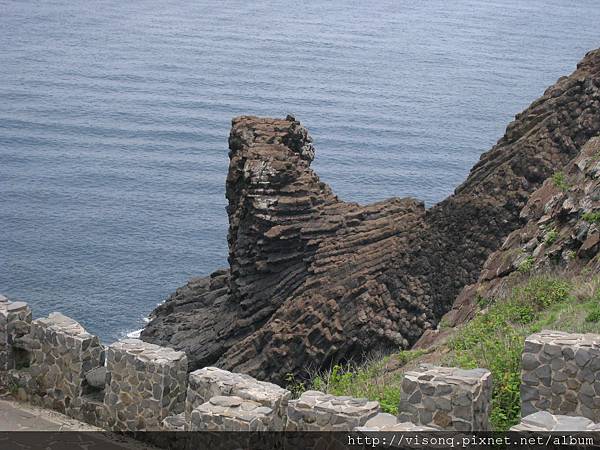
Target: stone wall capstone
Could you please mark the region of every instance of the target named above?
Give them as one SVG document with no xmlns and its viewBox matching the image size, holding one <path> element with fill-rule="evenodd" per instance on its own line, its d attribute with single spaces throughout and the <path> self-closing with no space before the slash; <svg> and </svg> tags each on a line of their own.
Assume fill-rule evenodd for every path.
<svg viewBox="0 0 600 450">
<path fill-rule="evenodd" d="M 597 376 L 600 370 L 600 335 L 590 334 L 578 334 L 544 330 L 526 338 L 522 359 L 521 410 L 524 417 L 539 411 L 547 411 L 554 414 L 585 417 L 597 423 L 600 422 L 600 377 Z"/>
<path fill-rule="evenodd" d="M 281 431 L 355 431 L 360 433 L 433 431 L 437 429 L 463 431 L 489 431 L 489 413 L 492 385 L 490 372 L 484 369 L 463 370 L 456 368 L 425 365 L 404 374 L 398 417 L 381 412 L 377 402 L 349 397 L 338 397 L 317 391 L 306 391 L 297 400 L 290 400 L 291 392 L 274 384 L 257 380 L 245 374 L 232 373 L 216 367 L 206 367 L 190 373 L 188 387 L 187 358 L 183 352 L 133 339 L 125 339 L 104 348 L 97 337 L 90 334 L 77 322 L 57 312 L 33 321 L 30 308 L 24 302 L 12 302 L 0 295 L 0 386 L 18 388 L 17 397 L 63 412 L 75 418 L 112 431 Z M 527 337 L 522 358 L 522 421 L 512 431 L 600 431 L 600 335 L 567 333 L 545 330 Z"/>
<path fill-rule="evenodd" d="M 511 427 L 510 431 L 516 431 L 523 432 L 527 431 L 542 432 L 559 432 L 563 431 L 578 432 L 600 432 L 600 424 L 594 423 L 589 419 L 584 417 L 561 415 L 554 415 L 546 411 L 541 411 L 522 418 L 521 422 L 517 425 Z"/>
<path fill-rule="evenodd" d="M 490 430 L 489 416 L 492 388 L 491 372 L 484 369 L 473 369 L 469 370 L 447 367 L 440 367 L 423 364 L 417 370 L 406 372 L 404 376 L 401 388 L 401 398 L 399 406 L 399 422 L 412 422 L 419 425 L 432 426 L 445 430 L 468 431 L 486 431 Z"/>
<path fill-rule="evenodd" d="M 108 414 L 108 426 L 112 429 L 122 431 L 151 430 L 160 430 L 164 419 L 169 416 L 184 412 L 187 381 L 187 358 L 184 352 L 144 342 L 138 339 L 124 339 L 107 347 L 107 383 L 104 400 Z"/>
</svg>

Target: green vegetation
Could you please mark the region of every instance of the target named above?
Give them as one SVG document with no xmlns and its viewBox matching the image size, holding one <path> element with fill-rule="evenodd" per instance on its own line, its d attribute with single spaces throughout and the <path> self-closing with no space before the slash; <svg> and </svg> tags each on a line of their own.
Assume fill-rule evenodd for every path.
<svg viewBox="0 0 600 450">
<path fill-rule="evenodd" d="M 600 224 L 600 211 L 597 211 L 593 212 L 588 212 L 583 214 L 582 218 L 586 221 L 593 224 Z"/>
<path fill-rule="evenodd" d="M 558 234 L 557 230 L 554 228 L 547 232 L 545 236 L 544 241 L 546 245 L 551 245 L 556 242 L 557 238 L 558 238 Z"/>
<path fill-rule="evenodd" d="M 519 272 L 524 273 L 530 273 L 533 268 L 534 263 L 535 261 L 534 257 L 530 255 L 524 260 L 520 263 L 517 269 Z"/>
<path fill-rule="evenodd" d="M 560 171 L 556 172 L 552 175 L 552 180 L 555 186 L 559 189 L 564 192 L 566 192 L 569 188 L 570 187 L 566 179 L 564 172 Z"/>
<path fill-rule="evenodd" d="M 571 279 L 560 275 L 530 275 L 502 297 L 487 299 L 478 297 L 477 301 L 480 306 L 486 306 L 486 310 L 467 323 L 454 334 L 446 345 L 438 349 L 436 364 L 466 368 L 484 367 L 492 371 L 494 390 L 492 396 L 491 422 L 495 430 L 504 431 L 520 421 L 520 407 L 521 357 L 526 336 L 544 329 L 551 329 L 576 333 L 600 333 L 600 277 L 592 278 Z M 308 381 L 299 384 L 291 378 L 287 386 L 297 398 L 306 389 L 314 389 L 333 394 L 367 398 L 379 401 L 383 411 L 397 415 L 402 375 L 402 366 L 419 359 L 427 352 L 420 350 L 408 350 L 357 366 L 349 364 L 333 366 L 330 370 L 316 374 Z M 533 265 L 533 258 L 529 257 L 523 264 Z M 428 355 L 429 362 L 436 355 Z"/>
<path fill-rule="evenodd" d="M 368 363 L 358 367 L 353 367 L 350 363 L 344 366 L 338 365 L 333 366 L 330 370 L 320 373 L 313 378 L 309 388 L 339 396 L 365 397 L 370 399 L 379 401 L 382 411 L 397 415 L 400 396 L 401 377 L 398 373 L 390 377 L 386 370 L 389 356 L 380 361 Z"/>
<path fill-rule="evenodd" d="M 337 396 L 350 396 L 379 401 L 382 411 L 396 415 L 400 398 L 400 388 L 402 377 L 401 373 L 396 370 L 392 371 L 390 367 L 393 361 L 395 367 L 404 365 L 427 353 L 421 350 L 403 350 L 393 355 L 387 356 L 379 360 L 373 360 L 360 365 L 347 364 L 343 365 L 335 365 L 328 370 L 317 373 L 307 382 L 298 382 L 289 374 L 287 379 L 288 383 L 287 387 L 297 399 L 304 390 L 317 390 Z"/>
<path fill-rule="evenodd" d="M 546 329 L 552 329 L 573 332 L 600 332 L 600 313 L 598 284 L 596 280 L 589 281 L 583 286 L 556 276 L 536 276 L 514 289 L 506 298 L 496 299 L 485 315 L 480 315 L 464 326 L 450 342 L 451 353 L 444 362 L 445 365 L 456 365 L 464 368 L 485 367 L 492 372 L 494 383 L 491 418 L 492 426 L 497 430 L 506 430 L 519 421 L 520 413 L 520 362 L 525 336 Z"/>
</svg>

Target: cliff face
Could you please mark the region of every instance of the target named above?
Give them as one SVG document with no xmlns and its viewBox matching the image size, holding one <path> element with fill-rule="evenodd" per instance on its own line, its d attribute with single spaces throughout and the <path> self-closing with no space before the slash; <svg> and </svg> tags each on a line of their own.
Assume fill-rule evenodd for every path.
<svg viewBox="0 0 600 450">
<path fill-rule="evenodd" d="M 476 281 L 485 260 L 513 230 L 520 228 L 528 216 L 518 217 L 529 196 L 548 177 L 576 156 L 585 142 L 600 131 L 600 50 L 588 54 L 571 76 L 561 78 L 507 127 L 506 134 L 490 151 L 484 154 L 455 194 L 427 211 L 415 200 L 397 198 L 365 206 L 340 201 L 309 167 L 315 153 L 308 132 L 292 117 L 282 120 L 241 117 L 234 120 L 230 137 L 230 165 L 227 181 L 229 228 L 229 268 L 189 282 L 155 310 L 141 338 L 187 351 L 193 369 L 210 364 L 251 374 L 259 378 L 281 381 L 285 374 L 350 358 L 359 358 L 371 351 L 411 346 L 426 329 L 435 328 L 440 317 L 447 312 L 463 287 Z"/>
<path fill-rule="evenodd" d="M 263 379 L 281 380 L 281 376 L 307 366 L 354 355 L 359 357 L 366 348 L 405 347 L 420 335 L 427 319 L 433 320 L 434 314 L 425 303 L 400 304 L 379 278 L 393 258 L 407 248 L 422 225 L 425 212 L 423 204 L 411 199 L 394 199 L 365 206 L 340 201 L 310 168 L 314 152 L 308 132 L 292 117 L 282 120 L 241 117 L 234 120 L 230 137 L 230 164 L 227 182 L 229 228 L 228 239 L 230 268 L 191 282 L 175 294 L 154 312 L 152 320 L 142 335 L 145 340 L 164 343 L 188 350 L 194 368 L 209 364 L 256 374 Z"/>
<path fill-rule="evenodd" d="M 585 144 L 578 155 L 567 164 L 565 168 L 546 180 L 530 197 L 520 214 L 524 226 L 510 233 L 500 248 L 488 257 L 477 281 L 463 289 L 452 308 L 445 317 L 445 322 L 450 326 L 456 326 L 472 318 L 478 310 L 478 298 L 491 299 L 499 297 L 508 292 L 525 277 L 536 272 L 542 273 L 565 272 L 571 276 L 600 273 L 600 261 L 597 256 L 600 249 L 600 137 L 593 137 Z M 437 338 L 438 330 L 428 332 L 419 343 L 423 346 Z"/>
</svg>

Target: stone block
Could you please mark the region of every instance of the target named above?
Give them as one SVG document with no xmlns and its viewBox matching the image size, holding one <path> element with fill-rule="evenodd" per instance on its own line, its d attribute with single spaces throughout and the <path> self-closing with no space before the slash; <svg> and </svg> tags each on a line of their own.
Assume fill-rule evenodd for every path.
<svg viewBox="0 0 600 450">
<path fill-rule="evenodd" d="M 205 367 L 189 374 L 186 404 L 186 416 L 188 421 L 194 408 L 209 401 L 214 396 L 236 396 L 246 400 L 250 400 L 272 409 L 274 413 L 272 424 L 272 431 L 280 431 L 284 429 L 288 402 L 292 393 L 275 384 L 257 380 L 247 374 L 234 373 L 214 367 Z"/>
<path fill-rule="evenodd" d="M 248 400 L 235 396 L 215 396 L 205 403 L 193 409 L 190 419 L 190 431 L 269 431 L 273 429 L 272 423 L 275 417 L 274 411 L 270 408 L 252 400 Z"/>
<path fill-rule="evenodd" d="M 102 366 L 104 362 L 104 348 L 100 343 L 98 337 L 90 334 L 77 322 L 59 313 L 51 313 L 48 318 L 41 318 L 32 322 L 30 341 L 37 343 L 31 354 L 31 362 L 30 371 L 37 384 L 37 390 L 31 394 L 41 403 L 78 419 L 81 403 L 81 398 L 86 392 L 88 387 L 85 375 L 89 370 Z"/>
<path fill-rule="evenodd" d="M 185 424 L 186 422 L 185 413 L 179 413 L 179 414 L 168 416 L 163 420 L 162 425 L 162 431 L 185 431 Z"/>
<path fill-rule="evenodd" d="M 287 418 L 286 431 L 351 431 L 355 428 L 362 426 L 370 419 L 377 415 L 380 411 L 378 402 L 343 396 L 335 396 L 316 391 L 305 391 L 298 400 L 289 400 L 287 411 Z"/>
<path fill-rule="evenodd" d="M 144 342 L 138 339 L 124 339 L 107 347 L 107 383 L 104 400 L 107 408 L 109 428 L 119 431 L 143 431 L 160 430 L 164 419 L 168 416 L 184 412 L 187 382 L 187 358 L 184 352 Z"/>
<path fill-rule="evenodd" d="M 526 431 L 539 432 L 600 432 L 600 424 L 595 423 L 587 418 L 579 416 L 554 415 L 546 411 L 540 411 L 522 418 L 521 422 L 510 429 L 510 431 L 517 431 L 522 432 Z"/>
<path fill-rule="evenodd" d="M 596 423 L 600 422 L 600 404 L 596 393 L 600 391 L 600 381 L 596 381 L 596 374 L 600 368 L 600 335 L 592 334 L 581 334 L 544 330 L 526 338 L 522 361 L 521 408 L 523 417 L 539 411 L 546 411 L 552 414 L 561 415 L 586 417 Z"/>
<path fill-rule="evenodd" d="M 402 385 L 398 420 L 402 422 L 411 422 L 417 425 L 431 426 L 444 430 L 467 431 L 486 431 L 490 429 L 489 416 L 492 387 L 491 373 L 484 369 L 465 370 L 456 368 L 422 365 L 416 370 L 405 373 Z"/>
</svg>

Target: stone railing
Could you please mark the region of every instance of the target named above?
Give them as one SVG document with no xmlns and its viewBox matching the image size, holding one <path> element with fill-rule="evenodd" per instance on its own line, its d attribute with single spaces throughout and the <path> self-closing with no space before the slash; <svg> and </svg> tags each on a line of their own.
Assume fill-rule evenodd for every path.
<svg viewBox="0 0 600 450">
<path fill-rule="evenodd" d="M 108 430 L 121 431 L 283 431 L 354 431 L 366 433 L 375 431 L 488 430 L 492 386 L 491 373 L 484 369 L 466 370 L 425 365 L 404 374 L 398 417 L 381 412 L 377 402 L 349 397 L 340 397 L 309 390 L 293 401 L 289 391 L 273 384 L 213 367 L 206 367 L 189 373 L 186 353 L 134 339 L 125 339 L 104 347 L 96 336 L 89 334 L 76 321 L 55 312 L 47 318 L 32 320 L 31 310 L 24 302 L 11 302 L 0 295 L 0 383 L 15 393 L 19 399 L 62 412 L 74 418 Z M 596 380 L 600 362 L 600 336 L 571 334 L 543 331 L 527 338 L 522 363 L 523 376 L 521 389 L 523 420 L 514 430 L 552 431 L 570 429 L 587 431 L 599 429 L 600 405 L 600 378 Z"/>
</svg>

